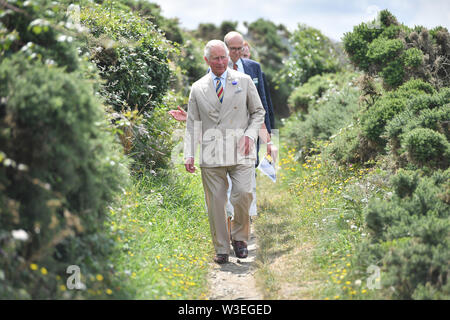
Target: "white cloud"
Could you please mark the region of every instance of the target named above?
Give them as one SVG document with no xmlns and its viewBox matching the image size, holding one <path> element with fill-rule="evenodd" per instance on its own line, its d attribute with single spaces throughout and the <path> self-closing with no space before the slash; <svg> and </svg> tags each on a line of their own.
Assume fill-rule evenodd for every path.
<svg viewBox="0 0 450 320">
<path fill-rule="evenodd" d="M 413 10 L 412 14 L 412 18 L 409 26 L 422 25 L 428 28 L 433 28 L 439 25 L 449 28 L 450 16 L 450 2 L 446 1 L 430 1 L 418 0 L 417 9 Z"/>
<path fill-rule="evenodd" d="M 233 0 L 219 2 L 195 0 L 186 1 L 178 0 L 150 0 L 159 4 L 163 11 L 163 15 L 167 17 L 178 17 L 182 26 L 188 29 L 196 29 L 199 23 L 211 22 L 218 25 L 225 20 L 237 21 L 241 23 L 245 21 L 252 22 L 260 18 L 268 19 L 277 24 L 282 23 L 292 30 L 300 23 L 306 24 L 319 29 L 326 35 L 336 40 L 340 39 L 344 33 L 352 30 L 354 26 L 374 19 L 376 9 L 388 9 L 396 16 L 398 20 L 408 26 L 421 25 L 430 28 L 440 25 L 449 28 L 450 14 L 450 2 L 446 0 L 334 0 Z"/>
</svg>

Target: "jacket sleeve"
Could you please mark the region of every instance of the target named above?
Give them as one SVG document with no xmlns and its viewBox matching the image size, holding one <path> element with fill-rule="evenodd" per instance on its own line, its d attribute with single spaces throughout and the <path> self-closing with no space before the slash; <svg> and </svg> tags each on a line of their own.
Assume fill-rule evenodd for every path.
<svg viewBox="0 0 450 320">
<path fill-rule="evenodd" d="M 270 92 L 265 74 L 262 72 L 263 81 L 264 85 L 265 94 L 268 107 L 268 112 L 270 123 L 270 130 L 275 129 L 275 119 L 273 106 L 271 98 Z"/>
<path fill-rule="evenodd" d="M 202 129 L 201 126 L 201 121 L 198 108 L 197 102 L 195 96 L 195 87 L 193 86 L 190 93 L 188 105 L 188 110 L 187 114 L 186 127 L 184 141 L 184 159 L 191 157 L 195 157 L 195 153 L 201 138 Z"/>
<path fill-rule="evenodd" d="M 269 133 L 271 133 L 271 127 L 269 113 L 269 109 L 267 99 L 267 95 L 265 91 L 264 81 L 260 64 L 256 63 L 255 62 L 255 66 L 257 73 L 258 83 L 257 90 L 258 88 L 258 93 L 260 97 L 263 106 L 266 112 L 264 122 Z"/>
<path fill-rule="evenodd" d="M 257 89 L 255 85 L 250 77 L 246 78 L 248 82 L 247 95 L 247 105 L 249 116 L 249 123 L 247 128 L 244 134 L 251 137 L 255 142 L 258 137 L 259 130 L 263 124 L 266 112 L 263 106 Z"/>
</svg>

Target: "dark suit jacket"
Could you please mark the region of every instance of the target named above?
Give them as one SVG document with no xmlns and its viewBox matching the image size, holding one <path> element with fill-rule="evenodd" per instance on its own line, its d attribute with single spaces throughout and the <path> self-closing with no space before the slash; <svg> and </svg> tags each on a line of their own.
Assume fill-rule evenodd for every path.
<svg viewBox="0 0 450 320">
<path fill-rule="evenodd" d="M 266 96 L 266 100 L 268 105 L 269 117 L 271 129 L 275 129 L 275 122 L 274 111 L 270 93 L 267 81 L 266 80 L 265 74 L 263 71 L 262 74 L 264 83 L 264 87 Z"/>
<path fill-rule="evenodd" d="M 269 114 L 269 110 L 266 93 L 264 83 L 263 75 L 260 64 L 254 60 L 241 58 L 245 74 L 249 75 L 252 79 L 258 91 L 261 101 L 266 112 L 265 116 L 265 120 L 264 122 L 269 133 L 271 133 L 271 126 Z"/>
</svg>

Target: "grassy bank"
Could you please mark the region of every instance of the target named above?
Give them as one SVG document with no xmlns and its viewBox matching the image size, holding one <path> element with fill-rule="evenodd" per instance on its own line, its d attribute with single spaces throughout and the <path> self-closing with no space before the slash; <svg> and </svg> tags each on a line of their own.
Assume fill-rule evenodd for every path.
<svg viewBox="0 0 450 320">
<path fill-rule="evenodd" d="M 133 299 L 200 299 L 205 298 L 207 288 L 206 284 L 207 262 L 211 260 L 212 250 L 212 245 L 210 241 L 208 220 L 204 208 L 203 193 L 199 173 L 194 175 L 187 174 L 180 168 L 168 171 L 163 171 L 134 178 L 134 182 L 129 190 L 124 191 L 122 196 L 117 201 L 115 206 L 110 208 L 109 225 L 120 250 L 115 255 L 113 261 L 116 271 L 127 276 L 129 280 L 121 290 L 127 290 Z"/>
<path fill-rule="evenodd" d="M 376 290 L 378 280 L 377 274 L 358 269 L 355 254 L 358 245 L 368 235 L 364 229 L 362 213 L 364 207 L 371 197 L 386 193 L 386 177 L 382 170 L 369 167 L 339 166 L 322 159 L 318 148 L 309 150 L 310 155 L 302 165 L 297 158 L 298 152 L 294 149 L 290 149 L 285 145 L 282 149 L 277 183 L 273 184 L 264 177 L 259 177 L 258 186 L 259 215 L 256 226 L 259 244 L 257 280 L 267 299 L 383 299 L 383 290 Z"/>
</svg>

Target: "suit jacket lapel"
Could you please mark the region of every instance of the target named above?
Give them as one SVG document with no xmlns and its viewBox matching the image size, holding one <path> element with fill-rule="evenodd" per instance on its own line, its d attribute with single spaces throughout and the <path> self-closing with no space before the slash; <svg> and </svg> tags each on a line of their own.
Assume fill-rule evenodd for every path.
<svg viewBox="0 0 450 320">
<path fill-rule="evenodd" d="M 210 103 L 212 107 L 218 110 L 220 110 L 221 103 L 220 102 L 217 95 L 211 78 L 209 74 L 205 77 L 202 87 L 203 92 L 206 98 Z"/>
<path fill-rule="evenodd" d="M 232 75 L 232 74 L 229 70 L 227 77 L 227 82 L 223 101 L 222 106 L 220 110 L 220 113 L 219 118 L 221 118 L 228 112 L 232 111 L 233 103 L 233 101 L 236 95 L 236 91 L 238 87 L 238 85 L 234 85 L 232 81 L 236 80 Z"/>
<path fill-rule="evenodd" d="M 248 66 L 243 59 L 241 59 L 244 71 L 244 73 L 248 75 L 250 74 L 250 70 L 249 70 Z"/>
<path fill-rule="evenodd" d="M 227 73 L 226 85 L 224 95 L 223 103 L 224 105 L 228 105 L 233 97 L 233 83 L 232 85 L 233 78 L 230 72 Z"/>
</svg>

